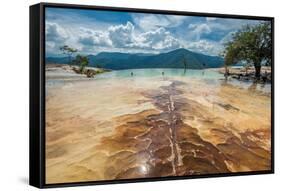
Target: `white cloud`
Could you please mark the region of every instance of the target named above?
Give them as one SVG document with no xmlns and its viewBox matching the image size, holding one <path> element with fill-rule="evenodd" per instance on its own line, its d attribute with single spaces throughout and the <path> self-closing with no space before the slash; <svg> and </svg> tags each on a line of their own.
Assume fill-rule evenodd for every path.
<svg viewBox="0 0 281 191">
<path fill-rule="evenodd" d="M 112 46 L 112 42 L 110 40 L 108 36 L 108 33 L 103 31 L 96 31 L 88 29 L 86 29 L 82 28 L 80 34 L 80 38 L 79 36 L 78 42 L 85 46 L 106 46 Z"/>
<path fill-rule="evenodd" d="M 230 31 L 236 30 L 240 29 L 243 25 L 247 25 L 247 24 L 251 25 L 255 25 L 255 24 L 259 23 L 259 21 L 251 20 L 232 19 L 221 18 L 215 18 L 215 22 L 207 22 L 208 26 L 213 30 Z M 212 18 L 211 20 L 213 21 Z"/>
<path fill-rule="evenodd" d="M 216 33 L 217 30 L 222 31 L 233 27 L 227 27 L 228 22 L 217 19 L 216 22 L 190 23 L 186 28 L 186 35 L 179 38 L 176 37 L 174 32 L 170 32 L 168 27 L 174 25 L 178 25 L 183 22 L 183 17 L 177 16 L 158 17 L 157 15 L 147 15 L 142 22 L 148 25 L 142 28 L 151 28 L 148 30 L 140 30 L 137 26 L 130 22 L 123 24 L 111 25 L 104 29 L 94 28 L 90 25 L 89 28 L 79 26 L 71 26 L 47 22 L 46 25 L 46 43 L 47 53 L 56 54 L 59 52 L 59 47 L 66 44 L 76 48 L 84 54 L 94 54 L 103 51 L 141 52 L 151 52 L 155 53 L 172 50 L 183 47 L 196 52 L 213 55 L 217 55 L 223 48 L 223 43 L 231 38 L 231 31 L 220 40 L 212 40 L 205 37 L 203 40 L 202 35 Z M 153 24 L 149 25 L 149 21 Z M 159 25 L 155 24 L 159 21 Z M 170 22 L 175 20 L 175 23 Z"/>
<path fill-rule="evenodd" d="M 223 45 L 219 43 L 214 41 L 202 40 L 197 40 L 199 41 L 190 42 L 185 45 L 185 47 L 193 51 L 209 55 L 219 56 L 218 55 L 223 49 Z"/>
<path fill-rule="evenodd" d="M 57 24 L 55 23 L 46 23 L 46 41 L 52 41 L 60 43 L 65 41 L 68 37 L 67 32 L 61 27 Z"/>
<path fill-rule="evenodd" d="M 205 23 L 201 24 L 190 24 L 188 27 L 189 31 L 187 35 L 190 36 L 188 37 L 196 40 L 199 40 L 202 34 L 208 34 L 212 32 L 212 31 L 209 25 Z"/>
<path fill-rule="evenodd" d="M 69 36 L 66 30 L 56 23 L 51 23 L 47 22 L 46 25 L 46 50 L 47 54 L 57 54 L 59 51 L 59 47 L 65 44 L 66 41 L 68 40 Z"/>
<path fill-rule="evenodd" d="M 181 47 L 179 40 L 172 36 L 170 32 L 167 31 L 163 28 L 161 27 L 155 30 L 146 32 L 140 35 L 140 39 L 139 42 L 143 48 L 148 47 L 152 48 L 150 49 L 160 50 L 164 50 L 175 49 Z"/>
<path fill-rule="evenodd" d="M 221 44 L 223 44 L 231 40 L 232 40 L 234 32 L 235 31 L 232 31 L 230 32 L 223 37 L 220 41 Z"/>
<path fill-rule="evenodd" d="M 122 23 L 126 17 L 119 20 L 115 18 L 110 21 L 110 19 L 101 19 L 93 14 L 82 14 L 70 11 L 68 14 L 63 14 L 50 9 L 46 13 L 46 52 L 54 55 L 59 53 L 59 47 L 63 45 L 68 45 L 78 49 L 81 54 L 94 54 L 103 51 L 138 52 L 151 52 L 156 53 L 171 50 L 182 47 L 198 52 L 208 54 L 217 55 L 222 48 L 224 42 L 231 39 L 231 34 L 239 29 L 246 24 L 256 24 L 260 22 L 251 20 L 231 19 L 212 17 L 181 16 L 173 15 L 133 13 L 129 13 L 128 22 Z"/>
<path fill-rule="evenodd" d="M 137 33 L 134 26 L 131 22 L 127 22 L 125 25 L 119 24 L 121 25 L 116 25 L 110 26 L 107 30 L 102 32 L 100 31 L 95 31 L 88 29 L 84 29 L 83 35 L 79 39 L 79 43 L 83 45 L 83 50 L 87 50 L 96 49 L 95 47 L 110 47 L 113 49 L 122 49 L 127 48 L 128 52 L 139 50 L 139 51 L 148 50 L 156 51 L 171 50 L 181 47 L 179 40 L 172 36 L 172 34 L 164 28 L 162 27 L 146 32 L 141 33 Z"/>
<path fill-rule="evenodd" d="M 144 31 L 153 30 L 154 30 L 160 27 L 174 27 L 178 26 L 188 19 L 188 17 L 182 16 L 170 15 L 166 15 L 148 14 L 134 14 L 132 15 L 134 23 L 136 23 L 136 25 Z"/>
<path fill-rule="evenodd" d="M 108 35 L 112 42 L 112 44 L 113 46 L 122 48 L 125 47 L 131 47 L 134 42 L 134 26 L 131 22 L 127 22 L 127 24 L 125 25 L 118 25 L 109 27 L 108 31 Z"/>
<path fill-rule="evenodd" d="M 201 34 L 212 32 L 208 25 L 204 24 L 199 25 L 191 24 L 189 26 L 193 34 L 192 35 L 200 35 L 193 40 L 186 41 L 177 39 L 173 34 L 163 27 L 158 27 L 158 28 L 149 30 L 145 32 L 140 32 L 136 30 L 134 25 L 130 22 L 125 23 L 127 24 L 112 25 L 104 30 L 94 30 L 91 28 L 82 27 L 76 28 L 61 27 L 58 23 L 48 23 L 46 26 L 46 46 L 48 54 L 57 54 L 59 51 L 59 47 L 66 44 L 76 48 L 85 54 L 94 54 L 103 51 L 144 52 L 149 52 L 158 53 L 164 51 L 168 51 L 183 47 L 196 52 L 213 55 L 217 55 L 221 48 L 221 44 L 217 42 L 199 39 Z"/>
</svg>

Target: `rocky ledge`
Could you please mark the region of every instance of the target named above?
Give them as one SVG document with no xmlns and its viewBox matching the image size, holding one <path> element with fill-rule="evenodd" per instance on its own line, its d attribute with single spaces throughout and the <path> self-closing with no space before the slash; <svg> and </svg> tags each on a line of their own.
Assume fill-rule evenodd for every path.
<svg viewBox="0 0 281 191">
<path fill-rule="evenodd" d="M 257 79 L 255 76 L 255 71 L 254 67 L 244 68 L 245 67 L 237 68 L 228 68 L 228 73 L 229 74 L 225 75 L 225 68 L 222 68 L 218 71 L 223 74 L 227 77 L 231 77 L 238 80 L 245 81 L 254 81 L 260 83 L 271 83 L 272 76 L 271 73 L 271 67 L 263 66 L 261 69 L 261 74 L 260 79 Z"/>
</svg>

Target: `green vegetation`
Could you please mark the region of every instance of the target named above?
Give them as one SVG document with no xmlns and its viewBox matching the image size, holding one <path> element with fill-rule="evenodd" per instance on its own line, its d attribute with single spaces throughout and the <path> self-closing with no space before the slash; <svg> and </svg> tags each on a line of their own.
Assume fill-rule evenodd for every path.
<svg viewBox="0 0 281 191">
<path fill-rule="evenodd" d="M 74 66 L 72 66 L 72 70 L 77 73 L 79 74 L 83 74 L 90 78 L 97 74 L 98 74 L 110 71 L 108 70 L 103 70 L 99 64 L 98 70 L 91 68 L 84 69 L 90 64 L 90 62 L 89 58 L 90 57 L 79 54 L 77 54 L 74 59 L 75 60 L 71 60 L 73 54 L 77 53 L 79 51 L 77 49 L 67 46 L 69 45 L 65 45 L 60 47 L 60 51 L 64 54 L 68 56 L 62 59 L 66 60 L 63 63 L 76 65 Z M 79 68 L 75 67 L 78 66 Z"/>
<path fill-rule="evenodd" d="M 271 28 L 271 24 L 268 22 L 264 22 L 254 26 L 245 26 L 240 30 L 233 34 L 232 40 L 225 44 L 224 61 L 225 66 L 233 65 L 239 62 L 246 62 L 247 67 L 252 64 L 255 68 L 255 77 L 259 80 L 260 76 L 262 64 L 263 65 L 271 66 L 272 58 L 272 47 Z"/>
<path fill-rule="evenodd" d="M 181 48 L 172 51 L 163 53 L 155 54 L 147 54 L 131 53 L 109 52 L 102 52 L 96 55 L 87 55 L 89 59 L 89 66 L 100 68 L 104 68 L 114 70 L 128 69 L 151 68 L 185 68 L 183 59 L 185 59 L 186 65 L 186 69 L 193 69 L 212 68 L 218 68 L 223 66 L 224 62 L 223 58 L 218 56 L 210 56 L 199 53 L 193 52 L 186 49 Z M 67 57 L 49 57 L 45 60 L 50 63 L 67 63 Z"/>
<path fill-rule="evenodd" d="M 65 45 L 60 47 L 60 52 L 61 50 L 63 54 L 67 55 L 68 59 L 68 64 L 71 64 L 71 59 L 72 55 L 78 51 L 77 49 L 69 47 L 68 45 Z"/>
<path fill-rule="evenodd" d="M 79 69 L 80 73 L 83 73 L 85 67 L 88 66 L 89 62 L 89 60 L 87 56 L 83 56 L 78 54 L 73 62 L 74 63 L 77 65 L 79 65 Z"/>
</svg>

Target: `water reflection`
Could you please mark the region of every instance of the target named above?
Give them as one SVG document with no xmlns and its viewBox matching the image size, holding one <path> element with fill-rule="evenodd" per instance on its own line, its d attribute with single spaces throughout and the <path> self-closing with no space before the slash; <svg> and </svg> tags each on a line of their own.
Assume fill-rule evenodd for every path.
<svg viewBox="0 0 281 191">
<path fill-rule="evenodd" d="M 145 175 L 146 174 L 150 173 L 149 172 L 149 168 L 146 164 L 142 164 L 139 168 L 140 173 Z"/>
<path fill-rule="evenodd" d="M 96 76 L 96 79 L 111 78 L 126 78 L 131 77 L 129 78 L 136 77 L 159 77 L 163 76 L 170 77 L 180 77 L 201 78 L 207 78 L 218 79 L 224 76 L 216 71 L 211 70 L 207 70 L 179 69 L 158 68 L 152 69 L 147 68 L 149 69 L 136 69 L 122 70 L 118 70 L 106 73 L 101 74 Z M 134 73 L 133 74 L 133 75 L 130 74 Z"/>
<path fill-rule="evenodd" d="M 253 82 L 248 88 L 248 90 L 252 91 L 256 91 L 257 89 L 258 82 L 257 84 L 257 82 Z M 263 88 L 264 88 L 264 87 L 263 86 Z"/>
<path fill-rule="evenodd" d="M 220 84 L 223 86 L 228 85 L 235 86 L 241 88 L 248 89 L 248 90 L 253 92 L 268 93 L 266 94 L 271 93 L 271 83 L 259 83 L 255 81 L 243 81 L 235 79 L 229 78 L 225 77 L 227 78 L 220 79 Z"/>
</svg>

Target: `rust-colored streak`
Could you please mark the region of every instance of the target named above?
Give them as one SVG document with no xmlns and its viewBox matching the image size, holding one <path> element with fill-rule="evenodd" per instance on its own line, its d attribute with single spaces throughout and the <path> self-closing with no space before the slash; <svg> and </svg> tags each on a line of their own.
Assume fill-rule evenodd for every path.
<svg viewBox="0 0 281 191">
<path fill-rule="evenodd" d="M 181 112 L 183 108 L 188 107 L 187 100 L 181 97 L 181 91 L 176 88 L 183 83 L 175 81 L 168 86 L 161 87 L 161 91 L 155 92 L 146 92 L 145 96 L 150 99 L 160 112 L 156 114 L 141 115 L 140 119 L 138 113 L 130 116 L 125 116 L 128 122 L 116 128 L 116 134 L 110 137 L 104 138 L 101 145 L 96 149 L 107 150 L 116 150 L 131 151 L 130 155 L 115 162 L 110 157 L 109 162 L 112 166 L 105 167 L 111 170 L 111 175 L 107 174 L 106 178 L 113 179 L 128 178 L 153 177 L 174 176 L 195 174 L 216 173 L 229 172 L 229 171 L 224 161 L 226 157 L 214 145 L 201 139 L 201 137 L 197 134 L 197 130 L 188 125 L 183 123 Z M 130 118 L 138 120 L 136 121 L 130 121 Z M 113 156 L 119 157 L 118 153 Z M 117 170 L 116 166 L 121 166 Z M 115 169 L 116 173 L 112 173 Z"/>
<path fill-rule="evenodd" d="M 173 80 L 170 84 L 153 90 L 141 91 L 142 97 L 146 100 L 139 100 L 140 104 L 149 102 L 153 106 L 140 112 L 119 115 L 118 117 L 110 118 L 110 122 L 102 122 L 99 129 L 93 127 L 90 119 L 77 117 L 73 118 L 65 135 L 58 129 L 49 132 L 48 143 L 46 152 L 49 163 L 49 167 L 54 172 L 60 167 L 60 176 L 54 173 L 48 177 L 49 182 L 59 181 L 64 182 L 94 180 L 108 180 L 153 177 L 182 176 L 234 172 L 264 170 L 270 169 L 270 154 L 268 142 L 270 138 L 270 130 L 266 127 L 241 131 L 240 127 L 227 121 L 221 113 L 225 113 L 229 116 L 241 114 L 244 118 L 244 111 L 237 104 L 231 105 L 226 102 L 212 102 L 216 110 L 213 114 L 207 106 L 187 96 L 188 83 Z M 75 124 L 84 120 L 83 133 L 77 140 L 66 138 L 76 133 L 76 127 L 83 128 Z M 61 162 L 71 151 L 70 144 L 74 145 L 78 142 L 77 149 L 78 153 L 71 158 L 67 158 L 67 163 Z M 102 135 L 99 140 L 95 140 L 98 135 Z M 105 130 L 112 132 L 108 135 Z M 96 145 L 90 145 L 93 141 Z"/>
</svg>

